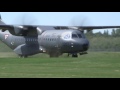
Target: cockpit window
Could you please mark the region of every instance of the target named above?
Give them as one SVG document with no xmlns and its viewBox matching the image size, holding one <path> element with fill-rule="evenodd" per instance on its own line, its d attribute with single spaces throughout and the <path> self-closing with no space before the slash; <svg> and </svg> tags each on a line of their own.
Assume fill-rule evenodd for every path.
<svg viewBox="0 0 120 90">
<path fill-rule="evenodd" d="M 72 38 L 85 38 L 85 35 L 81 33 L 72 33 Z"/>
<path fill-rule="evenodd" d="M 78 37 L 81 38 L 82 38 L 81 34 L 78 34 Z"/>
<path fill-rule="evenodd" d="M 78 38 L 77 34 L 72 34 L 72 38 Z"/>
</svg>

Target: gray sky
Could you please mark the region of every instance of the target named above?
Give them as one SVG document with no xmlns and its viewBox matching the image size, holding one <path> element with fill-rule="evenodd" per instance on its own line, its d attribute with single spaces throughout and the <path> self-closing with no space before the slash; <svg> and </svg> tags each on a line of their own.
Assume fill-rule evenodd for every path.
<svg viewBox="0 0 120 90">
<path fill-rule="evenodd" d="M 0 12 L 1 15 L 4 22 L 8 24 L 31 24 L 36 25 L 34 24 L 41 25 L 57 25 L 55 26 L 60 25 L 81 25 L 79 26 L 83 25 L 88 26 L 86 25 L 99 26 L 108 26 L 112 25 L 112 26 L 116 25 L 114 26 L 120 25 L 120 12 Z M 94 32 L 96 32 L 99 30 L 94 30 Z M 24 18 L 23 20 L 23 16 L 24 14 Z M 105 30 L 101 30 L 102 32 Z M 81 22 L 84 21 L 83 23 Z M 32 22 L 34 23 L 31 23 Z M 110 31 L 111 33 L 111 30 Z"/>
</svg>

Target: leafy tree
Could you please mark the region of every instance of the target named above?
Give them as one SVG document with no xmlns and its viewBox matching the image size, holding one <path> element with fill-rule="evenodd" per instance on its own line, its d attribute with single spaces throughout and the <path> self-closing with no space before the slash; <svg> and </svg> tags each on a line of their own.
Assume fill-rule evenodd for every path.
<svg viewBox="0 0 120 90">
<path fill-rule="evenodd" d="M 101 32 L 96 33 L 94 35 L 98 37 L 99 37 L 103 36 Z"/>
<path fill-rule="evenodd" d="M 105 37 L 109 36 L 109 34 L 108 30 L 106 31 L 105 29 L 103 34 Z"/>
<path fill-rule="evenodd" d="M 116 37 L 116 33 L 115 29 L 112 29 L 112 34 L 110 34 L 114 37 Z"/>
<path fill-rule="evenodd" d="M 119 37 L 120 35 L 120 29 L 116 29 L 116 36 Z"/>
</svg>

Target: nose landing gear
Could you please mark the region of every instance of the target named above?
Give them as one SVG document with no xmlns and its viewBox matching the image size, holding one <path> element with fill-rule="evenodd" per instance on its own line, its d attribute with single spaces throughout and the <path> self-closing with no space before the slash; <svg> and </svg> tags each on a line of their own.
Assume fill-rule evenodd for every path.
<svg viewBox="0 0 120 90">
<path fill-rule="evenodd" d="M 89 54 L 87 52 L 81 52 L 79 53 L 80 55 Z"/>
<path fill-rule="evenodd" d="M 78 54 L 76 53 L 68 53 L 68 58 L 71 54 L 73 58 L 77 58 L 78 56 Z M 81 52 L 79 53 L 80 55 L 89 54 L 87 52 Z"/>
</svg>

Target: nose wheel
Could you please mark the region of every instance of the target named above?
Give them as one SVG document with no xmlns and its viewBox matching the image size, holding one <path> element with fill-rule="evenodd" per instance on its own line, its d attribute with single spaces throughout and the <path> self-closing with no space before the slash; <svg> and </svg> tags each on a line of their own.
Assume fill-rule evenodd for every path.
<svg viewBox="0 0 120 90">
<path fill-rule="evenodd" d="M 79 53 L 80 55 L 89 54 L 87 52 L 81 52 Z"/>
<path fill-rule="evenodd" d="M 73 58 L 76 57 L 77 59 L 78 55 L 77 53 L 68 53 L 68 58 L 71 54 Z M 80 55 L 89 54 L 87 52 L 81 52 L 79 53 Z"/>
</svg>

